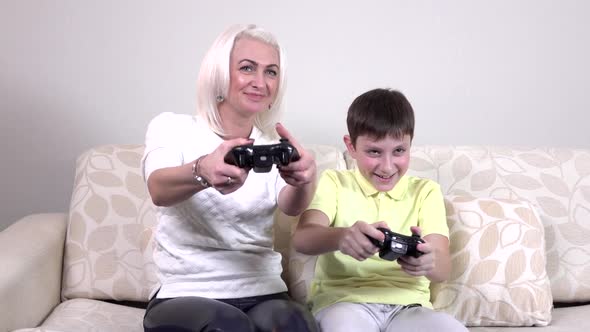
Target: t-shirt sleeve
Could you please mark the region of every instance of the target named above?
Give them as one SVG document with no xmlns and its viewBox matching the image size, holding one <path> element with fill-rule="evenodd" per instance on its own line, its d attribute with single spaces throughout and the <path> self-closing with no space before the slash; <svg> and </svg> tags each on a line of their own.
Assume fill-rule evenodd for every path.
<svg viewBox="0 0 590 332">
<path fill-rule="evenodd" d="M 178 166 L 183 164 L 183 155 L 180 151 L 175 132 L 176 127 L 174 114 L 170 112 L 164 112 L 152 119 L 149 125 L 146 133 L 144 154 L 141 163 L 144 180 L 147 180 L 150 174 L 155 170 L 168 167 Z"/>
<path fill-rule="evenodd" d="M 339 182 L 335 170 L 325 170 L 321 175 L 313 198 L 307 210 L 318 210 L 327 215 L 331 226 L 334 222 L 337 210 L 337 197 L 336 195 L 339 191 Z"/>
<path fill-rule="evenodd" d="M 420 226 L 422 231 L 422 236 L 430 234 L 439 234 L 448 237 L 449 235 L 449 231 L 446 219 L 446 212 L 442 192 L 439 185 L 436 182 L 430 181 L 425 188 L 424 194 L 418 218 L 418 226 Z"/>
</svg>

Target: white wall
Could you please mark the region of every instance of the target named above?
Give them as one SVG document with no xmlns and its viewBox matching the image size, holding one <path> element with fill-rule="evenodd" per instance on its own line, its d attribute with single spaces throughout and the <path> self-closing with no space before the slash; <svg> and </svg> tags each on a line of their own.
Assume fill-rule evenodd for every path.
<svg viewBox="0 0 590 332">
<path fill-rule="evenodd" d="M 256 23 L 275 33 L 287 50 L 289 79 L 285 124 L 303 142 L 341 145 L 347 107 L 355 96 L 373 87 L 397 87 L 407 95 L 417 112 L 416 144 L 472 144 L 570 146 L 590 148 L 589 120 L 590 102 L 585 93 L 590 84 L 590 2 L 582 0 L 410 1 L 237 1 L 158 1 L 0 0 L 0 229 L 28 213 L 66 211 L 72 187 L 75 157 L 87 148 L 104 143 L 142 143 L 148 121 L 162 111 L 193 113 L 196 75 L 202 56 L 218 33 L 231 23 Z"/>
</svg>

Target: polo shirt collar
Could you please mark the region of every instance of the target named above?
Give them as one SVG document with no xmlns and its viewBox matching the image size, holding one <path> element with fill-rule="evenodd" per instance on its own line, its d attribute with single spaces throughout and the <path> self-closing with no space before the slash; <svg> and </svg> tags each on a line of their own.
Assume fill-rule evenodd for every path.
<svg viewBox="0 0 590 332">
<path fill-rule="evenodd" d="M 361 189 L 363 193 L 366 197 L 372 196 L 376 196 L 379 192 L 360 172 L 357 167 L 354 172 L 354 176 Z M 405 195 L 407 191 L 408 185 L 408 178 L 404 175 L 393 188 L 384 193 L 395 200 L 401 200 Z"/>
</svg>

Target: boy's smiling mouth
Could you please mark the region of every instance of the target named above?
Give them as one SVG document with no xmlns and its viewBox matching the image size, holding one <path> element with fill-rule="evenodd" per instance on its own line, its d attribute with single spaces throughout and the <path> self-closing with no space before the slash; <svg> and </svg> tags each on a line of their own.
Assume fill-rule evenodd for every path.
<svg viewBox="0 0 590 332">
<path fill-rule="evenodd" d="M 374 175 L 382 179 L 387 180 L 392 178 L 395 174 L 392 174 L 388 176 L 382 175 L 381 175 L 374 173 Z"/>
</svg>

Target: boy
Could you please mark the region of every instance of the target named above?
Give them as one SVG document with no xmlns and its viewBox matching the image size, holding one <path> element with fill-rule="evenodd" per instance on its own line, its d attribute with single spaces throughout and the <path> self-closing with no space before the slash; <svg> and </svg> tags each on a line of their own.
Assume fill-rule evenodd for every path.
<svg viewBox="0 0 590 332">
<path fill-rule="evenodd" d="M 357 170 L 327 170 L 322 175 L 313 201 L 301 217 L 293 238 L 293 245 L 297 251 L 310 255 L 319 255 L 316 265 L 315 277 L 311 285 L 310 302 L 314 314 L 323 332 L 352 331 L 453 331 L 468 331 L 465 327 L 451 316 L 431 309 L 429 286 L 431 281 L 440 282 L 448 278 L 450 271 L 449 244 L 443 197 L 439 185 L 430 180 L 405 176 L 410 160 L 410 149 L 414 131 L 414 114 L 411 105 L 401 92 L 384 89 L 374 89 L 355 98 L 348 111 L 347 122 L 349 134 L 344 136 L 344 142 L 351 157 L 356 160 Z M 385 236 L 377 227 L 383 227 L 404 235 L 418 234 L 425 241 L 416 247 L 423 254 L 419 257 L 403 256 L 394 261 L 385 260 L 374 254 L 379 250 L 368 238 L 383 241 Z"/>
</svg>

